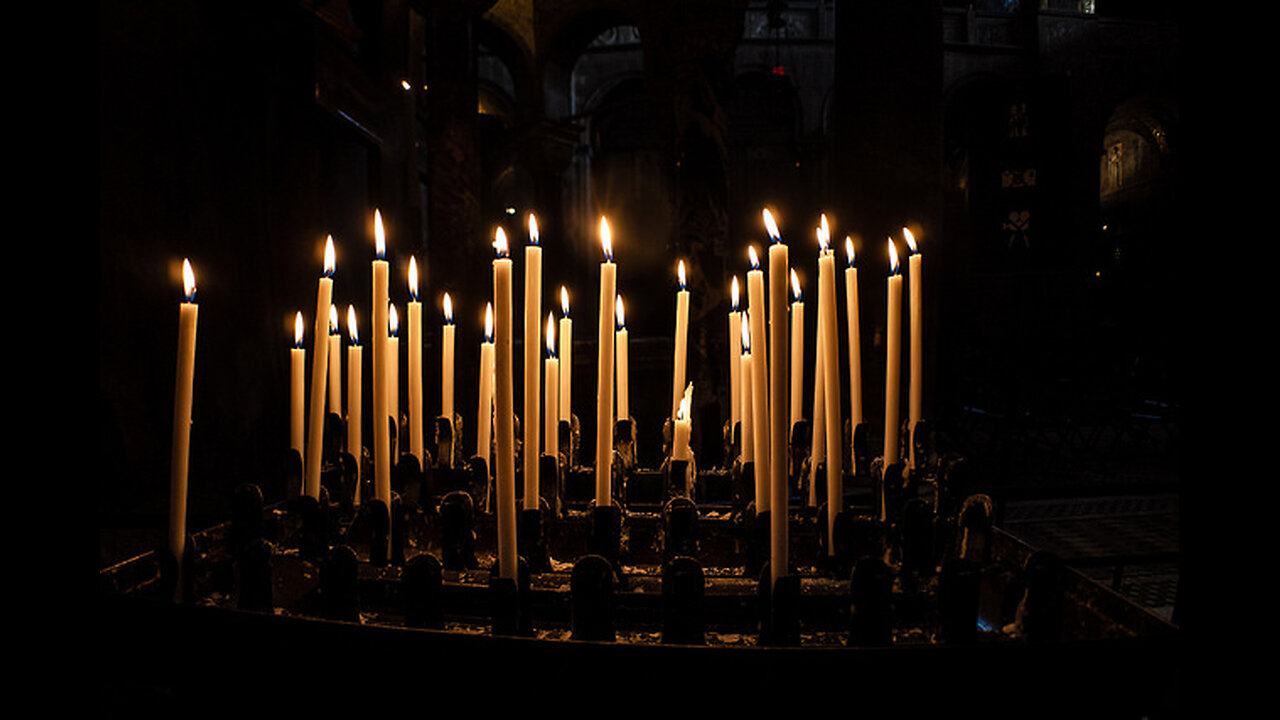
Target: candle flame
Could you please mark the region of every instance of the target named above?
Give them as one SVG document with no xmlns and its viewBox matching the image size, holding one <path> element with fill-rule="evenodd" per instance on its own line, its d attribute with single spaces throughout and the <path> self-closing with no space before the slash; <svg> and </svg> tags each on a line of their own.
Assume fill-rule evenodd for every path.
<svg viewBox="0 0 1280 720">
<path fill-rule="evenodd" d="M 453 307 L 451 298 L 448 292 L 443 293 L 443 311 L 445 323 L 448 325 L 453 325 Z"/>
<path fill-rule="evenodd" d="M 748 314 L 743 314 L 741 322 L 741 348 L 742 354 L 750 354 L 751 350 L 751 346 L 749 324 L 750 320 Z"/>
<path fill-rule="evenodd" d="M 738 311 L 740 299 L 740 290 L 738 278 L 735 275 L 732 279 L 731 288 L 731 310 L 735 312 Z"/>
<path fill-rule="evenodd" d="M 686 274 L 684 260 L 679 260 L 677 272 L 678 272 L 678 280 L 681 291 L 686 288 Z"/>
<path fill-rule="evenodd" d="M 601 216 L 599 227 L 600 236 L 603 249 L 607 261 L 611 262 L 613 258 L 613 252 L 610 227 L 605 216 Z"/>
<path fill-rule="evenodd" d="M 820 247 L 820 254 L 824 254 L 828 251 L 829 243 L 829 233 L 820 226 L 814 231 Z"/>
<path fill-rule="evenodd" d="M 329 235 L 326 240 L 324 254 L 324 276 L 329 277 L 334 273 L 336 262 L 334 245 L 332 235 Z"/>
<path fill-rule="evenodd" d="M 295 318 L 294 329 L 295 343 L 295 347 L 301 348 L 303 344 L 304 326 L 303 316 L 301 311 L 297 311 Z"/>
<path fill-rule="evenodd" d="M 563 315 L 568 318 L 570 314 L 569 298 L 566 286 L 561 286 L 560 293 Z"/>
<path fill-rule="evenodd" d="M 184 296 L 188 302 L 193 302 L 196 289 L 194 274 L 188 258 L 183 260 L 183 274 Z"/>
<path fill-rule="evenodd" d="M 622 296 L 618 295 L 615 302 L 616 330 L 624 330 L 626 325 L 625 321 L 624 304 Z"/>
<path fill-rule="evenodd" d="M 686 389 L 680 402 L 677 414 L 677 420 L 684 420 L 689 418 L 693 387 L 691 382 Z"/>
<path fill-rule="evenodd" d="M 415 256 L 410 257 L 408 272 L 408 287 L 411 299 L 416 302 L 418 299 L 418 270 Z"/>
<path fill-rule="evenodd" d="M 534 214 L 531 212 L 528 216 L 528 227 L 531 244 L 535 246 L 539 244 L 539 235 L 538 224 Z"/>
<path fill-rule="evenodd" d="M 793 267 L 790 271 L 790 275 L 793 293 L 793 300 L 798 303 L 802 298 L 801 288 L 798 276 Z"/>
<path fill-rule="evenodd" d="M 768 233 L 773 242 L 780 242 L 780 234 L 777 225 L 771 212 L 768 208 L 764 208 L 762 212 L 763 220 Z"/>
<path fill-rule="evenodd" d="M 331 304 L 329 314 L 329 330 L 331 335 L 339 334 L 339 318 L 336 306 L 337 305 Z"/>
<path fill-rule="evenodd" d="M 493 342 L 494 326 L 493 307 L 492 302 L 486 304 L 484 339 L 485 337 L 485 342 Z"/>
<path fill-rule="evenodd" d="M 492 246 L 496 249 L 497 258 L 505 258 L 509 255 L 508 243 L 505 231 L 500 225 L 495 229 L 495 238 Z"/>
<path fill-rule="evenodd" d="M 375 209 L 374 225 L 375 237 L 375 249 L 376 257 L 379 261 L 385 259 L 386 251 L 386 245 L 385 232 L 381 215 L 379 210 Z"/>
<path fill-rule="evenodd" d="M 914 236 L 908 228 L 903 227 L 903 233 L 909 248 L 911 254 L 914 254 L 918 252 Z"/>
<path fill-rule="evenodd" d="M 548 358 L 554 358 L 556 354 L 555 345 L 555 329 L 554 316 L 553 312 L 549 312 L 546 327 L 546 345 Z"/>
<path fill-rule="evenodd" d="M 750 261 L 752 270 L 759 270 L 759 258 L 755 250 L 754 246 L 749 245 L 748 248 Z"/>
<path fill-rule="evenodd" d="M 852 268 L 855 264 L 855 253 L 853 241 L 850 236 L 846 236 L 845 246 L 846 250 L 848 266 Z"/>
<path fill-rule="evenodd" d="M 398 314 L 394 303 L 389 303 L 389 309 L 388 332 L 391 337 L 397 335 L 398 329 Z"/>
<path fill-rule="evenodd" d="M 895 274 L 898 272 L 899 260 L 895 245 L 893 242 L 892 238 L 888 238 L 888 249 L 890 261 L 890 266 L 891 274 Z"/>
<path fill-rule="evenodd" d="M 356 313 L 353 305 L 349 305 L 348 309 L 347 320 L 348 330 L 350 341 L 352 345 L 358 345 L 359 341 L 357 327 Z"/>
<path fill-rule="evenodd" d="M 829 243 L 830 235 L 830 231 L 827 217 L 825 213 L 820 213 L 820 221 L 819 225 L 824 237 L 826 237 Z"/>
</svg>

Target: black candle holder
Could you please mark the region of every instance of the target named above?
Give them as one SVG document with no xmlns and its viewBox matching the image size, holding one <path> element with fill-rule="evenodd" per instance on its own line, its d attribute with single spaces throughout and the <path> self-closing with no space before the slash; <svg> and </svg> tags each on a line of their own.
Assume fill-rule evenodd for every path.
<svg viewBox="0 0 1280 720">
<path fill-rule="evenodd" d="M 358 621 L 360 608 L 358 586 L 359 562 L 353 549 L 345 545 L 336 545 L 328 551 L 320 567 L 320 615 L 326 619 L 353 622 Z"/>
<path fill-rule="evenodd" d="M 691 498 L 693 494 L 694 482 L 697 474 L 695 462 L 691 460 L 679 460 L 669 457 L 664 460 L 662 467 L 662 500 L 664 504 L 672 498 L 681 497 Z"/>
<path fill-rule="evenodd" d="M 560 454 L 544 454 L 540 456 L 539 473 L 539 490 L 541 502 L 547 505 L 552 516 L 558 518 L 563 516 L 563 468 Z"/>
<path fill-rule="evenodd" d="M 452 418 L 444 416 L 437 416 L 433 424 L 434 428 L 435 463 L 438 467 L 451 469 L 461 467 L 464 461 L 464 453 L 461 440 L 463 435 L 462 417 L 455 412 Z"/>
<path fill-rule="evenodd" d="M 476 554 L 475 510 L 472 495 L 463 491 L 452 491 L 441 499 L 439 510 L 441 533 L 441 558 L 444 568 L 452 570 L 463 570 L 476 568 L 479 564 Z"/>
<path fill-rule="evenodd" d="M 788 451 L 788 484 L 790 494 L 801 493 L 807 484 L 806 470 L 812 449 L 811 444 L 811 423 L 805 419 L 800 419 L 792 425 L 789 436 Z"/>
<path fill-rule="evenodd" d="M 616 639 L 614 619 L 616 565 L 603 556 L 596 554 L 588 554 L 578 560 L 573 566 L 570 583 L 572 639 L 613 643 Z"/>
<path fill-rule="evenodd" d="M 443 573 L 441 563 L 432 554 L 420 553 L 411 558 L 404 566 L 401 585 L 401 599 L 406 626 L 416 628 L 444 629 Z"/>
<path fill-rule="evenodd" d="M 516 578 L 502 577 L 501 566 L 496 558 L 490 570 L 489 584 L 491 605 L 491 631 L 494 635 L 517 636 L 531 636 L 533 631 L 529 567 L 523 558 L 518 558 Z"/>
<path fill-rule="evenodd" d="M 616 503 L 603 507 L 592 505 L 590 509 L 590 526 L 588 544 L 588 553 L 602 557 L 609 562 L 612 567 L 619 567 L 623 549 L 623 520 L 625 515 L 620 504 Z"/>
<path fill-rule="evenodd" d="M 664 563 L 662 570 L 662 588 L 661 611 L 662 626 L 661 641 L 665 644 L 704 645 L 706 641 L 705 596 L 705 580 L 703 568 L 693 557 L 681 555 L 672 557 Z"/>
<path fill-rule="evenodd" d="M 579 422 L 576 415 L 570 413 L 569 420 L 559 420 L 558 430 L 559 454 L 563 457 L 566 468 L 577 468 L 580 463 L 579 457 L 581 443 Z"/>
<path fill-rule="evenodd" d="M 517 514 L 517 545 L 519 555 L 527 564 L 530 571 L 539 573 L 549 571 L 551 567 L 548 549 L 548 542 L 545 530 L 545 522 L 548 511 L 548 504 L 539 498 L 539 507 L 534 509 L 521 508 Z"/>
<path fill-rule="evenodd" d="M 771 575 L 771 563 L 765 562 L 761 569 L 757 586 L 759 606 L 761 613 L 759 624 L 759 643 L 766 646 L 792 647 L 800 645 L 800 623 L 799 618 L 800 578 L 796 575 L 783 575 L 774 580 Z"/>
<path fill-rule="evenodd" d="M 662 547 L 664 564 L 669 563 L 679 556 L 696 557 L 698 553 L 698 508 L 690 498 L 681 496 L 671 498 L 663 507 L 662 518 L 663 522 Z"/>
</svg>

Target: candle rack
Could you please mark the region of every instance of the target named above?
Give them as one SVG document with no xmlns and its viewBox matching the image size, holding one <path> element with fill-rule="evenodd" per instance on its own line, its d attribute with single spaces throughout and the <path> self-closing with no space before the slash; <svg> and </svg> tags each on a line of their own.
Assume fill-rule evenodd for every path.
<svg viewBox="0 0 1280 720">
<path fill-rule="evenodd" d="M 770 582 L 769 511 L 756 513 L 751 462 L 708 469 L 668 457 L 657 471 L 634 464 L 634 425 L 629 418 L 616 424 L 613 502 L 597 508 L 589 491 L 593 469 L 574 465 L 571 452 L 543 455 L 540 508 L 519 513 L 519 566 L 516 579 L 502 578 L 497 565 L 495 515 L 482 501 L 489 490 L 487 459 L 478 456 L 450 467 L 404 454 L 396 467 L 390 504 L 374 498 L 353 454 L 336 450 L 325 470 L 319 499 L 301 495 L 267 507 L 257 486 L 243 484 L 232 494 L 230 521 L 189 535 L 182 569 L 166 550 L 153 551 L 101 571 L 108 612 L 133 641 L 164 642 L 162 626 L 182 610 L 181 622 L 201 627 L 215 611 L 220 625 L 241 623 L 261 634 L 263 618 L 280 622 L 279 634 L 299 633 L 298 623 L 335 642 L 374 644 L 361 630 L 380 637 L 399 630 L 456 653 L 487 652 L 495 638 L 522 638 L 534 648 L 568 647 L 583 663 L 593 663 L 598 646 L 662 649 L 674 666 L 694 671 L 709 662 L 747 670 L 753 661 L 743 654 L 784 646 L 801 667 L 817 668 L 820 658 L 877 674 L 906 663 L 937 663 L 929 653 L 966 652 L 1025 684 L 1048 682 L 1024 669 L 1026 648 L 1050 645 L 1113 669 L 1116 657 L 1157 659 L 1176 635 L 1173 626 L 996 528 L 991 498 L 973 492 L 972 470 L 962 457 L 937 453 L 927 424 L 910 428 L 918 462 L 910 468 L 904 458 L 871 458 L 864 464 L 868 427 L 852 426 L 844 449 L 855 461 L 840 479 L 842 500 L 828 538 L 826 504 L 809 505 L 808 424 L 794 424 L 788 516 L 789 572 Z M 856 654 L 873 648 L 884 667 L 869 671 Z M 292 479 L 300 459 L 294 451 L 283 472 Z M 737 427 L 725 432 L 729 448 L 737 448 Z M 814 478 L 825 486 L 825 465 L 819 464 Z M 437 431 L 451 430 L 442 417 Z"/>
</svg>

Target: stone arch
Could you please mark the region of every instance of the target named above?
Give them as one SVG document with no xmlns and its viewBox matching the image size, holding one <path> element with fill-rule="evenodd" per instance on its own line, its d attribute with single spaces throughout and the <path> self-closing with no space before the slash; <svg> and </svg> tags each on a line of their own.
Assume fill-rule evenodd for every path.
<svg viewBox="0 0 1280 720">
<path fill-rule="evenodd" d="M 1101 132 L 1099 187 L 1099 201 L 1104 210 L 1113 210 L 1128 203 L 1146 201 L 1167 191 L 1174 178 L 1178 145 L 1176 110 L 1161 99 L 1151 96 L 1135 96 L 1119 102 L 1107 117 Z"/>
</svg>

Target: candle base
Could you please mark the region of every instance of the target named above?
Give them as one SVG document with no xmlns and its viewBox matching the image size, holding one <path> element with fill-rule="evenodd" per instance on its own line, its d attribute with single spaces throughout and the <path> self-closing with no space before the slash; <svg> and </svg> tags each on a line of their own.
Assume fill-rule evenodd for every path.
<svg viewBox="0 0 1280 720">
<path fill-rule="evenodd" d="M 588 542 L 588 552 L 593 555 L 597 555 L 605 559 L 614 567 L 618 567 L 622 552 L 622 534 L 623 514 L 621 506 L 616 503 L 603 507 L 591 506 L 590 511 L 590 530 Z"/>
<path fill-rule="evenodd" d="M 570 584 L 572 615 L 572 639 L 577 640 L 604 642 L 614 642 L 616 638 L 614 621 L 616 565 L 603 556 L 590 553 L 578 560 L 573 567 Z"/>
<path fill-rule="evenodd" d="M 808 420 L 802 419 L 793 424 L 790 431 L 788 449 L 788 493 L 794 495 L 801 492 L 807 480 L 806 466 L 812 447 L 811 426 Z"/>
<path fill-rule="evenodd" d="M 613 443 L 615 462 L 615 467 L 621 466 L 623 476 L 629 475 L 634 472 L 637 466 L 637 458 L 636 453 L 637 437 L 636 428 L 633 418 L 621 418 L 615 422 L 613 436 Z"/>
<path fill-rule="evenodd" d="M 527 563 L 522 558 L 518 558 L 517 579 L 501 577 L 501 569 L 496 559 L 490 571 L 489 585 L 491 605 L 491 631 L 493 635 L 504 636 L 529 636 L 533 635 L 531 607 L 530 577 Z"/>
<path fill-rule="evenodd" d="M 531 572 L 539 573 L 549 571 L 551 567 L 547 546 L 547 539 L 544 529 L 544 516 L 547 512 L 547 504 L 541 501 L 539 509 L 521 509 L 517 515 L 517 551 L 520 557 L 527 565 Z"/>
<path fill-rule="evenodd" d="M 694 502 L 686 497 L 674 497 L 664 504 L 662 512 L 663 528 L 662 537 L 663 559 L 664 565 L 670 563 L 677 557 L 695 558 L 698 554 L 698 509 Z"/>
<path fill-rule="evenodd" d="M 284 491 L 284 499 L 289 500 L 297 498 L 303 493 L 303 455 L 297 448 L 291 448 L 286 451 L 283 459 L 282 476 Z"/>
<path fill-rule="evenodd" d="M 847 454 L 852 463 L 846 462 L 843 466 L 850 469 L 852 475 L 864 477 L 870 473 L 870 466 L 873 456 L 870 451 L 870 426 L 864 422 L 854 424 L 852 420 L 845 420 L 845 441 L 848 445 Z"/>
<path fill-rule="evenodd" d="M 661 641 L 665 644 L 702 645 L 706 644 L 705 597 L 705 580 L 702 566 L 691 556 L 678 554 L 664 563 L 662 574 L 662 601 L 661 605 L 662 623 Z"/>
<path fill-rule="evenodd" d="M 579 467 L 580 438 L 580 428 L 577 415 L 571 415 L 568 420 L 560 420 L 558 433 L 559 453 L 564 459 L 565 466 L 570 469 Z"/>
<path fill-rule="evenodd" d="M 480 506 L 480 510 L 487 513 L 491 512 L 493 499 L 492 494 L 494 490 L 492 477 L 489 468 L 489 463 L 487 458 L 476 455 L 469 460 L 467 471 L 467 490 L 471 498 Z"/>
<path fill-rule="evenodd" d="M 451 418 L 444 416 L 438 416 L 434 423 L 434 444 L 436 449 L 434 464 L 438 467 L 451 469 L 462 466 L 464 460 L 461 440 L 463 432 L 462 417 L 456 413 Z"/>
<path fill-rule="evenodd" d="M 446 569 L 459 571 L 477 568 L 479 564 L 476 554 L 475 508 L 472 495 L 463 491 L 453 491 L 442 497 L 439 508 L 441 532 L 441 562 Z M 478 461 L 483 462 L 481 458 L 473 458 Z"/>
<path fill-rule="evenodd" d="M 726 420 L 723 431 L 724 457 L 729 463 L 736 462 L 739 458 L 741 454 L 741 423 L 735 423 Z"/>
<path fill-rule="evenodd" d="M 928 420 L 921 419 L 910 425 L 907 430 L 908 445 L 911 449 L 909 460 L 913 472 L 923 472 L 936 464 L 933 430 Z"/>
<path fill-rule="evenodd" d="M 391 485 L 394 495 L 399 497 L 405 504 L 407 508 L 412 509 L 420 507 L 424 504 L 432 504 L 430 499 L 433 495 L 433 489 L 430 485 L 431 475 L 429 468 L 425 469 L 419 463 L 418 458 L 409 453 L 403 453 L 392 468 L 391 479 Z"/>
<path fill-rule="evenodd" d="M 782 575 L 773 581 L 770 563 L 766 562 L 761 569 L 758 584 L 758 598 L 760 611 L 759 632 L 759 642 L 762 646 L 785 647 L 795 647 L 800 645 L 800 626 L 798 609 L 800 594 L 800 577 L 795 575 Z"/>
<path fill-rule="evenodd" d="M 543 454 L 540 458 L 539 474 L 540 496 L 540 504 L 546 506 L 553 517 L 563 517 L 564 510 L 562 501 L 563 483 L 561 456 L 557 454 Z"/>
<path fill-rule="evenodd" d="M 920 497 L 911 497 L 904 505 L 900 522 L 900 539 L 902 566 L 903 571 L 918 575 L 931 575 L 935 571 L 938 559 L 935 554 L 934 523 L 933 509 L 929 501 Z"/>
<path fill-rule="evenodd" d="M 443 575 L 441 563 L 430 553 L 420 553 L 406 563 L 402 574 L 401 589 L 401 598 L 406 627 L 440 630 L 444 629 Z"/>
<path fill-rule="evenodd" d="M 664 461 L 662 466 L 664 502 L 676 497 L 692 498 L 694 489 L 694 480 L 697 475 L 696 464 L 694 460 L 679 460 L 668 457 Z"/>
</svg>

